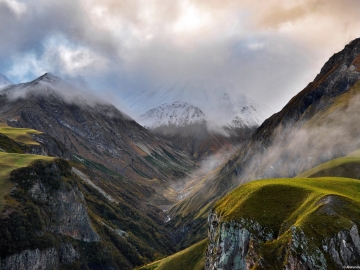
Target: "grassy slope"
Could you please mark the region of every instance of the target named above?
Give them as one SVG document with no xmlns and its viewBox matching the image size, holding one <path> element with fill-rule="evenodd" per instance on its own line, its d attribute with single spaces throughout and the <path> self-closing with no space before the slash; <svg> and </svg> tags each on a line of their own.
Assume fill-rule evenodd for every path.
<svg viewBox="0 0 360 270">
<path fill-rule="evenodd" d="M 26 167 L 32 162 L 40 159 L 49 161 L 54 159 L 51 157 L 26 154 L 8 153 L 0 152 L 0 210 L 4 202 L 4 196 L 9 193 L 15 183 L 9 182 L 9 175 L 12 170 L 22 167 Z"/>
<path fill-rule="evenodd" d="M 158 261 L 152 263 L 147 265 L 138 269 L 145 270 L 197 270 L 204 269 L 205 253 L 206 248 L 207 244 L 207 240 L 206 239 L 186 249 L 175 254 Z"/>
<path fill-rule="evenodd" d="M 350 229 L 353 223 L 360 225 L 360 214 L 358 210 L 360 207 L 360 181 L 354 179 L 334 177 L 325 177 L 321 178 L 302 178 L 284 179 L 286 178 L 254 181 L 241 186 L 216 203 L 215 207 L 215 211 L 221 214 L 224 220 L 238 220 L 241 218 L 252 219 L 274 232 L 277 239 L 263 244 L 259 251 L 271 267 L 282 267 L 278 261 L 274 260 L 281 250 L 291 239 L 290 227 L 294 225 L 301 228 L 304 232 L 308 239 L 312 239 L 317 247 L 321 246 L 322 240 L 328 237 L 332 237 L 341 230 Z"/>
<path fill-rule="evenodd" d="M 298 175 L 297 177 L 301 178 L 306 177 L 316 177 L 335 176 L 346 177 L 351 178 L 360 179 L 360 150 L 357 150 L 347 155 L 347 156 L 328 161 Z"/>
<path fill-rule="evenodd" d="M 12 182 L 8 181 L 8 177 L 11 171 L 18 168 L 28 166 L 32 162 L 39 159 L 46 160 L 52 160 L 52 157 L 48 157 L 36 155 L 22 154 L 24 146 L 20 144 L 31 145 L 38 145 L 38 143 L 32 139 L 31 134 L 41 134 L 41 132 L 35 130 L 22 128 L 15 128 L 9 127 L 2 123 L 0 125 L 0 134 L 6 135 L 0 137 L 0 148 L 4 151 L 17 153 L 12 153 L 0 152 L 0 210 L 4 202 L 4 196 L 9 193 L 13 186 Z"/>
<path fill-rule="evenodd" d="M 323 197 L 329 195 L 341 196 L 360 204 L 360 181 L 353 179 L 334 177 L 325 177 L 323 178 L 297 178 L 289 179 L 285 178 L 254 181 L 243 185 L 233 191 L 216 203 L 215 208 L 226 220 L 236 219 L 240 217 L 250 217 L 264 223 L 264 224 L 274 222 L 274 220 L 283 221 L 284 219 L 297 216 L 296 220 L 300 222 L 304 218 L 318 206 L 314 205 Z"/>
<path fill-rule="evenodd" d="M 5 135 L 15 141 L 29 145 L 39 145 L 39 143 L 32 139 L 31 135 L 29 134 L 40 134 L 42 133 L 36 130 L 24 128 L 14 128 L 6 126 L 2 123 L 0 126 L 0 133 Z"/>
<path fill-rule="evenodd" d="M 119 199 L 119 203 L 115 204 L 111 203 L 102 196 L 95 190 L 73 175 L 72 178 L 73 184 L 76 184 L 84 194 L 87 205 L 89 215 L 92 223 L 103 240 L 100 244 L 94 244 L 102 247 L 107 252 L 96 251 L 96 261 L 102 261 L 100 254 L 106 254 L 116 261 L 117 264 L 122 266 L 121 269 L 132 269 L 134 265 L 140 265 L 155 259 L 171 252 L 170 240 L 166 236 L 161 234 L 161 229 L 157 223 L 139 211 L 140 203 L 137 201 L 137 209 L 125 202 L 135 196 L 132 192 L 140 192 L 139 187 L 135 188 L 135 184 L 129 183 L 123 180 L 119 175 L 100 164 L 89 161 L 89 166 L 104 174 L 94 174 L 95 180 L 101 180 L 103 176 L 106 181 L 101 181 L 101 183 L 109 184 L 109 189 L 114 190 L 114 187 L 109 182 L 116 180 L 117 189 L 122 189 L 126 185 L 126 190 L 119 194 L 119 190 L 115 189 L 115 193 L 110 193 L 114 198 Z M 23 136 L 26 132 L 37 133 L 36 131 L 24 129 L 20 129 L 4 127 L 0 123 L 0 147 L 2 151 L 0 153 L 0 213 L 7 215 L 14 212 L 26 215 L 24 205 L 14 199 L 13 194 L 10 195 L 10 191 L 14 188 L 15 182 L 10 180 L 10 174 L 13 170 L 32 165 L 35 160 L 40 160 L 53 161 L 53 157 L 26 154 L 23 151 L 30 150 L 28 144 L 35 145 L 34 141 L 31 141 L 31 136 L 27 137 Z M 128 233 L 128 237 L 124 238 L 120 237 L 109 228 L 120 228 L 124 230 Z M 73 162 L 71 165 L 76 165 L 87 174 L 92 172 L 91 170 Z M 42 205 L 37 205 L 39 212 L 43 213 Z M 6 128 L 8 137 L 1 133 Z M 27 223 L 25 230 L 32 230 Z M 143 190 L 143 197 L 148 194 Z M 154 215 L 158 212 L 154 211 L 150 212 Z M 19 252 L 21 248 L 11 252 Z M 1 225 L 7 225 L 0 220 Z M 15 142 L 16 137 L 19 142 Z M 49 219 L 45 216 L 44 220 Z M 15 226 L 14 229 L 19 228 Z M 88 257 L 87 260 L 91 261 Z"/>
</svg>

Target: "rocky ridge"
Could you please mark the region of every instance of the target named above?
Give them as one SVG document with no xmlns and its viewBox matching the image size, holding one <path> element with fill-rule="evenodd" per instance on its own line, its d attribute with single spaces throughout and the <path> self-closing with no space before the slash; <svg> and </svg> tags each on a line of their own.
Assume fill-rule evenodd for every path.
<svg viewBox="0 0 360 270">
<path fill-rule="evenodd" d="M 265 269 L 274 268 L 273 262 L 267 260 L 259 254 L 259 246 L 263 245 L 276 239 L 274 232 L 269 231 L 260 224 L 252 220 L 242 219 L 239 221 L 223 221 L 220 215 L 210 212 L 208 220 L 208 245 L 206 253 L 205 265 L 205 269 L 213 270 L 217 269 L 232 270 L 249 270 L 256 266 L 259 269 Z M 273 258 L 277 265 L 282 265 L 281 269 L 291 270 L 300 269 L 331 269 L 342 268 L 346 266 L 356 266 L 359 261 L 360 255 L 360 239 L 357 225 L 354 223 L 350 230 L 341 230 L 331 238 L 323 240 L 322 246 L 318 247 L 314 242 L 312 238 L 307 237 L 300 227 L 292 226 L 289 229 L 287 242 L 281 249 L 280 256 Z M 326 258 L 330 258 L 330 262 L 326 260 Z"/>
<path fill-rule="evenodd" d="M 239 187 L 217 202 L 208 217 L 208 244 L 206 256 L 205 269 L 254 269 L 303 269 L 340 269 L 346 266 L 356 266 L 360 260 L 360 238 L 358 229 L 360 221 L 357 211 L 360 201 L 357 193 L 360 189 L 360 184 L 358 180 L 343 178 L 327 177 L 329 178 L 312 178 L 276 179 L 260 180 L 248 183 Z"/>
</svg>

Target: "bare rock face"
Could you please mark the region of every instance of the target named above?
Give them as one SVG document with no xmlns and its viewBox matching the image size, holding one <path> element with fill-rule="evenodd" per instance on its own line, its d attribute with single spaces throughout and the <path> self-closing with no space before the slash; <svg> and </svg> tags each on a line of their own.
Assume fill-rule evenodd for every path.
<svg viewBox="0 0 360 270">
<path fill-rule="evenodd" d="M 79 255 L 71 244 L 67 244 L 59 247 L 59 261 L 61 265 L 65 265 L 73 263 L 77 258 L 78 260 L 80 256 Z"/>
<path fill-rule="evenodd" d="M 59 269 L 75 262 L 79 260 L 81 251 L 78 243 L 86 246 L 85 242 L 96 242 L 100 241 L 100 237 L 92 227 L 88 213 L 85 198 L 73 178 L 74 176 L 71 172 L 71 168 L 67 162 L 62 160 L 56 160 L 51 162 L 37 161 L 32 164 L 32 166 L 22 168 L 12 171 L 10 178 L 17 184 L 13 191 L 15 198 L 19 198 L 19 204 L 25 201 L 32 206 L 33 212 L 25 212 L 26 214 L 18 214 L 17 219 L 22 220 L 29 220 L 35 225 L 19 221 L 14 223 L 17 230 L 13 231 L 4 226 L 8 233 L 14 233 L 13 238 L 16 238 L 16 234 L 24 232 L 28 237 L 21 240 L 14 240 L 14 243 L 10 243 L 9 247 L 14 246 L 17 248 L 11 253 L 5 254 L 1 253 L 0 265 L 0 269 L 18 270 L 19 269 L 32 269 L 36 270 L 47 269 Z M 31 245 L 27 244 L 29 238 L 34 244 Z M 41 238 L 40 242 L 36 242 L 33 238 Z M 86 255 L 82 254 L 82 260 L 86 259 Z M 6 224 L 7 221 L 4 219 L 0 221 Z M 78 240 L 78 241 L 71 240 L 71 238 Z"/>
<path fill-rule="evenodd" d="M 324 255 L 316 245 L 311 240 L 307 238 L 302 230 L 298 227 L 293 226 L 290 228 L 291 236 L 291 240 L 286 247 L 284 251 L 285 253 L 285 265 L 284 269 L 288 270 L 295 269 L 327 269 L 327 263 L 325 259 Z"/>
<path fill-rule="evenodd" d="M 99 235 L 95 232 L 91 226 L 84 200 L 82 193 L 78 189 L 74 189 L 70 191 L 63 191 L 57 193 L 54 200 L 51 204 L 56 211 L 58 222 L 59 220 L 59 225 L 53 228 L 52 229 L 56 232 L 73 237 L 75 239 L 84 241 L 89 242 L 95 241 L 99 241 L 100 239 Z"/>
<path fill-rule="evenodd" d="M 360 261 L 360 239 L 357 226 L 355 224 L 348 230 L 343 230 L 339 232 L 330 239 L 324 239 L 322 247 L 317 246 L 315 242 L 312 238 L 307 237 L 300 227 L 292 226 L 282 235 L 277 238 L 274 237 L 272 233 L 255 221 L 243 219 L 239 221 L 223 221 L 220 215 L 211 212 L 208 218 L 208 244 L 205 261 L 205 269 L 210 270 L 250 270 L 255 266 L 259 269 L 266 269 L 270 267 L 274 267 L 274 260 L 277 265 L 281 265 L 281 269 L 291 270 L 320 269 L 326 269 L 330 266 L 341 269 L 345 266 L 351 266 L 358 265 Z M 286 240 L 276 253 L 277 258 L 271 258 L 272 261 L 262 255 L 259 247 L 265 243 L 277 241 L 286 234 Z"/>
<path fill-rule="evenodd" d="M 349 231 L 345 230 L 338 233 L 332 238 L 324 241 L 324 245 L 323 247 L 326 252 L 328 252 L 338 267 L 347 266 L 351 266 L 358 265 L 360 261 L 360 239 L 359 235 L 358 228 L 354 223 Z"/>
<path fill-rule="evenodd" d="M 90 223 L 89 217 L 88 217 L 86 205 L 83 194 L 79 191 L 77 187 L 74 187 L 70 190 L 59 190 L 52 194 L 48 190 L 41 181 L 36 181 L 32 188 L 28 191 L 33 198 L 48 204 L 53 209 L 55 220 L 55 225 L 51 225 L 47 230 L 57 233 L 70 236 L 75 239 L 88 242 L 99 241 L 100 239 L 99 235 L 94 231 Z"/>
<path fill-rule="evenodd" d="M 210 213 L 208 220 L 208 224 L 209 228 L 208 233 L 209 242 L 206 254 L 205 269 L 213 270 L 220 269 L 228 270 L 233 269 L 237 269 L 241 270 L 246 269 L 250 269 L 253 264 L 251 260 L 248 256 L 249 253 L 255 253 L 250 243 L 254 238 L 255 234 L 257 239 L 271 240 L 273 237 L 271 232 L 265 232 L 266 230 L 261 227 L 261 225 L 253 221 L 243 219 L 239 222 L 232 221 L 228 222 L 222 222 L 221 217 L 214 213 Z"/>
<path fill-rule="evenodd" d="M 59 251 L 53 248 L 42 250 L 37 249 L 33 250 L 25 250 L 18 254 L 15 254 L 4 259 L 5 260 L 0 260 L 0 269 L 7 270 L 40 270 L 55 269 L 59 269 L 60 265 L 68 265 L 72 263 L 79 258 L 79 255 L 71 244 L 67 244 L 59 247 Z"/>
<path fill-rule="evenodd" d="M 59 265 L 58 252 L 53 248 L 52 248 L 41 251 L 39 249 L 31 250 L 25 250 L 19 254 L 15 254 L 0 261 L 1 269 L 6 270 L 37 270 L 58 269 Z"/>
</svg>

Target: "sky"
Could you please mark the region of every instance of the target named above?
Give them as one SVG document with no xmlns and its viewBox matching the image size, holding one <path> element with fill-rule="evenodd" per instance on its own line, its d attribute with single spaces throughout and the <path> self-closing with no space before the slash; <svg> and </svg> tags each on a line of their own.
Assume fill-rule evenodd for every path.
<svg viewBox="0 0 360 270">
<path fill-rule="evenodd" d="M 234 86 L 232 91 L 238 91 L 278 111 L 297 93 L 313 80 L 327 59 L 352 40 L 360 36 L 360 1 L 356 0 L 216 0 L 101 0 L 0 0 L 0 71 L 15 83 L 30 81 L 48 71 L 66 80 L 76 83 L 121 107 L 127 95 L 164 85 L 171 85 L 180 80 L 205 81 L 211 84 L 225 82 Z"/>
</svg>

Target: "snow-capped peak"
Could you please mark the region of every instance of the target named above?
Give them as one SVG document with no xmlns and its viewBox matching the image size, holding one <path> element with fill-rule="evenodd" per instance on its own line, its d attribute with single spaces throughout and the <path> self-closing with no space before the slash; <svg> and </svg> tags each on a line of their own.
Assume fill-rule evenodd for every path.
<svg viewBox="0 0 360 270">
<path fill-rule="evenodd" d="M 173 85 L 163 85 L 153 89 L 146 90 L 140 93 L 133 93 L 126 98 L 126 101 L 134 112 L 140 112 L 140 117 L 135 119 L 144 126 L 152 128 L 162 125 L 176 125 L 181 126 L 201 120 L 210 124 L 217 129 L 224 127 L 252 127 L 260 125 L 264 120 L 272 114 L 271 110 L 265 106 L 250 99 L 230 84 L 222 82 L 211 83 L 204 81 L 187 81 L 183 82 L 179 82 Z M 197 114 L 193 117 L 189 116 L 190 112 L 196 108 Z"/>
<path fill-rule="evenodd" d="M 5 87 L 11 85 L 12 83 L 6 76 L 0 73 L 0 89 Z"/>
<path fill-rule="evenodd" d="M 173 102 L 171 103 L 166 103 L 152 109 L 141 115 L 139 119 L 139 123 L 143 125 L 144 127 L 153 129 L 154 128 L 162 126 L 175 126 L 179 127 L 188 125 L 189 124 L 201 123 L 205 122 L 205 116 L 203 112 L 198 108 L 185 102 Z"/>
</svg>

